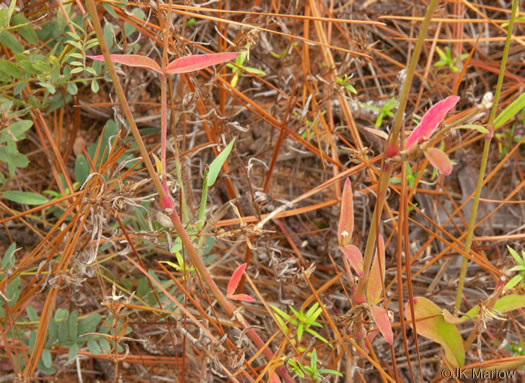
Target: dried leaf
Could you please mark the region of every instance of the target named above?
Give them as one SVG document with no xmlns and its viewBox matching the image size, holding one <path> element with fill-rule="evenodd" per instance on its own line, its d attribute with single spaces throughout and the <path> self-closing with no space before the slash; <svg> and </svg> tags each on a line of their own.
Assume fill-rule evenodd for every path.
<svg viewBox="0 0 525 383">
<path fill-rule="evenodd" d="M 353 196 L 350 179 L 348 177 L 345 182 L 342 195 L 341 206 L 341 210 L 338 228 L 338 241 L 341 246 L 345 246 L 350 244 L 351 239 L 353 231 L 354 224 L 353 201 Z"/>
<path fill-rule="evenodd" d="M 381 307 L 374 305 L 370 305 L 370 313 L 374 322 L 381 333 L 385 339 L 389 344 L 393 344 L 393 334 L 391 325 L 390 320 L 387 313 L 385 309 Z"/>
<path fill-rule="evenodd" d="M 170 74 L 185 73 L 202 69 L 232 60 L 239 56 L 241 53 L 231 52 L 223 52 L 221 53 L 186 56 L 175 60 L 170 63 L 169 64 L 166 69 L 166 73 Z"/>
<path fill-rule="evenodd" d="M 452 170 L 452 164 L 449 158 L 444 152 L 437 148 L 429 148 L 424 152 L 425 156 L 434 167 L 438 170 L 440 174 L 447 176 L 451 174 Z"/>
<path fill-rule="evenodd" d="M 423 117 L 420 123 L 412 132 L 406 142 L 406 149 L 419 142 L 430 137 L 433 132 L 442 121 L 447 113 L 456 105 L 460 98 L 457 96 L 449 96 L 449 97 L 437 103 L 431 107 Z"/>
<path fill-rule="evenodd" d="M 145 56 L 139 55 L 126 55 L 114 54 L 110 56 L 112 62 L 134 67 L 139 67 L 152 70 L 160 74 L 164 73 L 161 68 L 157 62 L 152 59 Z M 104 55 L 100 55 L 98 56 L 86 56 L 89 58 L 98 61 L 104 61 Z"/>
</svg>

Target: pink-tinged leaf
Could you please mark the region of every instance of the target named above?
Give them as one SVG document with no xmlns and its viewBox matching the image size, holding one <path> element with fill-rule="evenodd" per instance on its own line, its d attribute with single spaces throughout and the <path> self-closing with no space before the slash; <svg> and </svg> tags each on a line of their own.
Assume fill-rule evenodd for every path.
<svg viewBox="0 0 525 383">
<path fill-rule="evenodd" d="M 383 284 L 385 273 L 385 258 L 384 241 L 381 235 L 379 235 L 379 239 L 374 258 L 370 272 L 367 287 L 367 300 L 370 305 L 374 305 L 378 303 L 381 299 L 382 294 Z"/>
<path fill-rule="evenodd" d="M 230 296 L 235 292 L 247 266 L 247 263 L 243 263 L 235 270 L 228 284 L 227 289 L 227 295 Z"/>
<path fill-rule="evenodd" d="M 465 353 L 463 344 L 463 340 L 458 330 L 455 325 L 446 322 L 443 316 L 440 308 L 428 299 L 423 297 L 418 297 L 413 300 L 413 305 L 416 322 L 416 329 L 418 334 L 440 344 L 444 348 L 446 360 L 454 367 L 459 367 L 463 366 L 465 358 Z M 409 325 L 412 327 L 412 318 L 410 306 L 410 301 L 405 305 L 405 316 Z"/>
<path fill-rule="evenodd" d="M 275 372 L 271 377 L 270 379 L 270 383 L 281 383 L 281 379 L 279 377 Z"/>
<path fill-rule="evenodd" d="M 175 60 L 170 63 L 169 64 L 166 69 L 166 73 L 171 74 L 186 73 L 206 68 L 215 65 L 230 61 L 238 57 L 241 53 L 233 52 L 224 52 L 222 53 L 186 56 Z"/>
<path fill-rule="evenodd" d="M 350 244 L 351 239 L 353 231 L 354 223 L 353 200 L 353 194 L 350 180 L 351 179 L 347 178 L 344 185 L 342 196 L 340 217 L 338 227 L 338 239 L 339 245 L 344 246 Z"/>
<path fill-rule="evenodd" d="M 110 56 L 112 62 L 134 67 L 139 67 L 149 69 L 161 74 L 163 73 L 162 69 L 158 63 L 152 59 L 145 56 L 139 55 L 124 55 L 114 54 Z M 98 56 L 86 56 L 89 58 L 98 61 L 104 61 L 104 57 L 102 54 Z"/>
<path fill-rule="evenodd" d="M 251 302 L 255 302 L 255 301 L 251 296 L 244 294 L 238 294 L 234 295 L 228 295 L 228 298 L 232 300 L 243 301 Z"/>
<path fill-rule="evenodd" d="M 360 251 L 356 246 L 352 245 L 345 246 L 339 246 L 339 248 L 350 264 L 359 276 L 363 276 L 363 257 Z"/>
<path fill-rule="evenodd" d="M 374 322 L 381 333 L 387 342 L 392 345 L 393 343 L 393 334 L 391 325 L 390 320 L 386 311 L 384 308 L 374 305 L 370 305 L 370 313 Z"/>
<path fill-rule="evenodd" d="M 452 170 L 452 164 L 449 158 L 444 152 L 437 148 L 428 148 L 424 153 L 426 157 L 432 165 L 438 170 L 441 175 L 447 176 L 451 174 Z"/>
<path fill-rule="evenodd" d="M 162 186 L 166 196 L 160 199 L 160 204 L 163 210 L 173 210 L 175 207 L 175 203 L 173 199 L 171 197 L 169 189 L 166 180 L 162 181 Z"/>
<path fill-rule="evenodd" d="M 447 113 L 456 105 L 460 98 L 457 96 L 450 96 L 432 106 L 423 117 L 420 123 L 412 132 L 406 142 L 406 149 L 419 142 L 430 137 L 433 132 L 442 121 Z"/>
</svg>

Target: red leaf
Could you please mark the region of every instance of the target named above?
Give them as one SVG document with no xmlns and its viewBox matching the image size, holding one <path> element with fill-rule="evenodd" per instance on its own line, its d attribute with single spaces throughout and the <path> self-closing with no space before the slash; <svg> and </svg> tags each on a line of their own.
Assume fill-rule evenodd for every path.
<svg viewBox="0 0 525 383">
<path fill-rule="evenodd" d="M 375 255 L 370 272 L 367 287 L 367 300 L 370 305 L 374 305 L 378 303 L 381 299 L 381 295 L 382 291 L 385 272 L 385 258 L 384 241 L 381 235 L 379 235 L 379 239 Z"/>
<path fill-rule="evenodd" d="M 350 179 L 348 177 L 345 182 L 342 195 L 341 206 L 341 210 L 339 222 L 338 227 L 338 241 L 341 246 L 345 246 L 349 244 L 352 236 L 354 224 L 353 201 L 353 196 Z"/>
<path fill-rule="evenodd" d="M 145 56 L 139 55 L 124 55 L 114 54 L 110 56 L 112 62 L 134 67 L 139 67 L 149 69 L 161 74 L 163 73 L 158 63 L 152 59 Z M 101 55 L 97 56 L 86 56 L 89 58 L 98 61 L 104 61 L 104 56 Z"/>
<path fill-rule="evenodd" d="M 352 245 L 348 245 L 346 246 L 339 246 L 339 248 L 349 262 L 352 267 L 360 277 L 363 275 L 363 259 L 362 255 L 360 251 L 356 246 Z"/>
<path fill-rule="evenodd" d="M 237 288 L 240 281 L 247 266 L 247 262 L 239 266 L 234 272 L 228 284 L 227 289 L 227 296 L 229 296 L 233 295 L 233 294 Z"/>
<path fill-rule="evenodd" d="M 456 105 L 460 98 L 457 96 L 449 96 L 449 97 L 437 103 L 431 107 L 423 117 L 420 123 L 412 132 L 406 142 L 406 149 L 410 148 L 412 145 L 430 137 L 433 132 L 442 121 L 447 113 Z"/>
<path fill-rule="evenodd" d="M 255 302 L 255 301 L 251 296 L 244 294 L 238 294 L 234 295 L 229 295 L 228 298 L 232 300 L 243 301 L 251 302 Z"/>
<path fill-rule="evenodd" d="M 391 325 L 390 320 L 386 311 L 384 308 L 378 306 L 372 305 L 370 308 L 370 313 L 377 327 L 387 342 L 392 345 L 393 341 L 393 334 Z"/>
<path fill-rule="evenodd" d="M 439 149 L 435 148 L 429 148 L 424 152 L 425 156 L 434 167 L 438 170 L 440 174 L 447 176 L 451 174 L 452 170 L 452 164 L 449 158 L 444 152 Z"/>
<path fill-rule="evenodd" d="M 232 52 L 225 52 L 221 53 L 186 56 L 175 60 L 170 63 L 169 64 L 166 69 L 166 73 L 170 74 L 185 73 L 194 71 L 209 67 L 218 64 L 233 60 L 240 55 L 240 53 Z"/>
</svg>

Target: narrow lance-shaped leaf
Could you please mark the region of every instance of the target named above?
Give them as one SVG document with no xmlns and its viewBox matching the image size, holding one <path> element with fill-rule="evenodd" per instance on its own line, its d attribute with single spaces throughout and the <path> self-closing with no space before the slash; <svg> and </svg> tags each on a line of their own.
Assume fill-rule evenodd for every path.
<svg viewBox="0 0 525 383">
<path fill-rule="evenodd" d="M 413 305 L 416 322 L 417 333 L 440 344 L 444 348 L 446 360 L 454 367 L 459 367 L 463 366 L 465 358 L 465 353 L 463 344 L 463 340 L 458 330 L 455 325 L 446 322 L 439 307 L 426 298 L 418 297 L 413 299 Z M 412 319 L 410 305 L 409 301 L 405 307 L 405 316 L 410 326 L 412 326 Z"/>
<path fill-rule="evenodd" d="M 428 148 L 424 153 L 426 157 L 432 165 L 438 170 L 441 175 L 447 176 L 451 174 L 452 170 L 452 164 L 449 158 L 444 152 L 437 148 Z"/>
<path fill-rule="evenodd" d="M 338 241 L 341 246 L 345 246 L 349 244 L 352 236 L 354 224 L 353 201 L 353 196 L 350 179 L 347 178 L 344 185 L 342 196 L 340 217 L 338 227 Z"/>
<path fill-rule="evenodd" d="M 494 120 L 494 128 L 498 128 L 506 122 L 515 116 L 519 111 L 525 107 L 525 93 L 523 93 L 500 113 Z"/>
<path fill-rule="evenodd" d="M 14 190 L 12 191 L 6 191 L 2 193 L 2 196 L 11 201 L 22 204 L 33 205 L 40 205 L 44 204 L 48 202 L 47 198 L 39 194 L 28 192 Z"/>
<path fill-rule="evenodd" d="M 235 270 L 228 284 L 227 289 L 227 295 L 231 297 L 236 290 L 245 270 L 247 266 L 247 263 L 243 263 Z"/>
<path fill-rule="evenodd" d="M 340 246 L 339 248 L 343 254 L 346 259 L 359 276 L 363 276 L 363 257 L 360 251 L 356 246 L 352 245 L 348 245 L 346 246 Z"/>
<path fill-rule="evenodd" d="M 449 96 L 449 97 L 437 103 L 431 107 L 423 117 L 420 123 L 412 132 L 406 142 L 406 149 L 410 148 L 412 145 L 417 143 L 422 140 L 429 138 L 438 125 L 442 122 L 446 114 L 456 105 L 460 98 L 457 96 Z"/>
<path fill-rule="evenodd" d="M 169 74 L 186 73 L 202 69 L 232 60 L 239 56 L 241 53 L 233 52 L 224 52 L 215 54 L 193 55 L 176 59 L 169 64 L 166 69 L 166 73 Z"/>
<path fill-rule="evenodd" d="M 163 72 L 160 66 L 157 62 L 152 59 L 145 56 L 139 55 L 126 55 L 114 54 L 110 56 L 112 62 L 134 67 L 139 67 L 152 70 L 160 74 L 164 73 Z M 89 58 L 98 61 L 104 61 L 104 57 L 102 54 L 98 56 L 86 56 Z"/>
<path fill-rule="evenodd" d="M 385 339 L 389 344 L 393 344 L 393 334 L 391 325 L 390 320 L 386 311 L 384 308 L 374 305 L 370 306 L 370 313 L 377 327 Z"/>
<path fill-rule="evenodd" d="M 207 175 L 207 179 L 208 187 L 211 187 L 216 182 L 219 172 L 229 155 L 233 147 L 235 141 L 235 137 L 224 149 L 211 164 Z"/>
<path fill-rule="evenodd" d="M 370 305 L 374 305 L 378 303 L 381 299 L 381 295 L 382 291 L 385 272 L 385 259 L 384 240 L 380 234 L 378 242 L 375 256 L 372 265 L 367 286 L 367 300 Z"/>
</svg>

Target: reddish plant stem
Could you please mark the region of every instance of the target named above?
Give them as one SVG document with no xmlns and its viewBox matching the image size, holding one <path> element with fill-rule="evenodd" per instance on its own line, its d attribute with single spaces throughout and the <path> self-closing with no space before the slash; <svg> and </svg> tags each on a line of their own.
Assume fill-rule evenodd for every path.
<svg viewBox="0 0 525 383">
<path fill-rule="evenodd" d="M 103 33 L 99 18 L 96 9 L 96 5 L 94 0 L 87 0 L 89 14 L 93 22 L 93 25 L 109 72 L 124 113 L 143 159 L 150 177 L 159 195 L 161 206 L 168 212 L 171 219 L 177 232 L 180 237 L 192 263 L 227 315 L 231 317 L 235 314 L 236 308 L 222 293 L 215 283 L 199 255 L 194 247 L 190 238 L 186 232 L 175 209 L 175 204 L 168 191 L 162 184 L 154 168 L 133 117 L 123 90 L 110 57 L 110 53 L 103 37 Z M 249 329 L 246 334 L 253 342 L 256 347 L 263 348 L 263 352 L 268 361 L 272 361 L 274 357 L 273 353 L 265 344 L 259 336 L 253 329 Z M 295 382 L 284 367 L 280 367 L 275 370 L 283 380 L 288 383 Z M 238 314 L 236 316 L 241 325 L 245 328 L 250 326 L 242 316 Z M 161 81 L 161 88 L 166 89 L 165 83 L 166 79 L 164 75 Z M 166 106 L 165 101 L 166 97 L 162 97 L 164 101 L 164 109 Z"/>
</svg>

